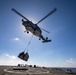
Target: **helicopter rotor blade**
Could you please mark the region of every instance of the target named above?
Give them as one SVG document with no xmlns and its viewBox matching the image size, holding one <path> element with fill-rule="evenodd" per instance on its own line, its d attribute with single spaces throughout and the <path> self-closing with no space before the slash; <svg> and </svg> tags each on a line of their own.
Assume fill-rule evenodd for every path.
<svg viewBox="0 0 76 75">
<path fill-rule="evenodd" d="M 29 20 L 21 14 L 16 10 L 13 8 L 12 7 L 12 11 L 13 11 L 19 15 L 23 18 L 27 20 L 28 22 Z"/>
<path fill-rule="evenodd" d="M 43 18 L 36 24 L 38 24 L 46 18 L 52 14 L 58 9 L 55 8 Z"/>
<path fill-rule="evenodd" d="M 50 33 L 50 32 L 40 27 L 42 30 L 48 33 Z"/>
</svg>

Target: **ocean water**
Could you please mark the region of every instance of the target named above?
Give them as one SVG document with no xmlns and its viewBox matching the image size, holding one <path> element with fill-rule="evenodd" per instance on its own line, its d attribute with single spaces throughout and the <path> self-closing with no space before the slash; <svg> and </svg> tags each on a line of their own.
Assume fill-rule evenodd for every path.
<svg viewBox="0 0 76 75">
<path fill-rule="evenodd" d="M 58 67 L 54 68 L 56 67 L 51 67 L 50 69 L 58 70 L 67 71 L 67 69 L 73 71 L 71 72 L 76 73 L 76 68 L 68 68 Z"/>
</svg>

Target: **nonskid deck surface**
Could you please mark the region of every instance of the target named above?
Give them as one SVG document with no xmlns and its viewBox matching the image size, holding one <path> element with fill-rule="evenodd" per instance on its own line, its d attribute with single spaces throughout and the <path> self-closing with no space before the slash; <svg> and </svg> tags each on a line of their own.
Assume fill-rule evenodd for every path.
<svg viewBox="0 0 76 75">
<path fill-rule="evenodd" d="M 76 74 L 67 74 L 66 72 L 62 71 L 50 70 L 45 68 L 37 67 L 39 68 L 29 67 L 24 67 L 10 66 L 0 66 L 0 75 L 76 75 Z"/>
</svg>

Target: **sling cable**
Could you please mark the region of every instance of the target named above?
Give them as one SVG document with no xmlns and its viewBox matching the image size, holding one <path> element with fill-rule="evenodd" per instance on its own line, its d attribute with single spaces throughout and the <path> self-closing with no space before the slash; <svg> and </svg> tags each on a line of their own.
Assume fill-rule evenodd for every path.
<svg viewBox="0 0 76 75">
<path fill-rule="evenodd" d="M 26 61 L 28 61 L 29 57 L 28 51 L 33 37 L 33 35 L 32 35 L 30 40 L 28 44 L 23 52 L 19 53 L 18 57 L 23 60 Z M 26 50 L 26 54 L 25 52 Z"/>
</svg>

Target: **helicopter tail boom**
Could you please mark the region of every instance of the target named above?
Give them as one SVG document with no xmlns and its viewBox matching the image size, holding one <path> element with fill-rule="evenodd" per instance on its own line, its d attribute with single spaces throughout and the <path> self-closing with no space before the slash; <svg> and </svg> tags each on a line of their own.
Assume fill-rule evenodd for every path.
<svg viewBox="0 0 76 75">
<path fill-rule="evenodd" d="M 41 34 L 40 38 L 44 41 L 42 41 L 43 43 L 50 42 L 52 41 L 47 39 L 49 38 L 48 37 L 44 38 Z"/>
<path fill-rule="evenodd" d="M 50 42 L 52 41 L 50 40 L 46 40 L 42 41 L 43 43 Z"/>
<path fill-rule="evenodd" d="M 42 40 L 43 43 L 50 42 L 52 41 L 47 39 L 49 38 L 47 36 L 46 38 L 43 42 Z"/>
</svg>

